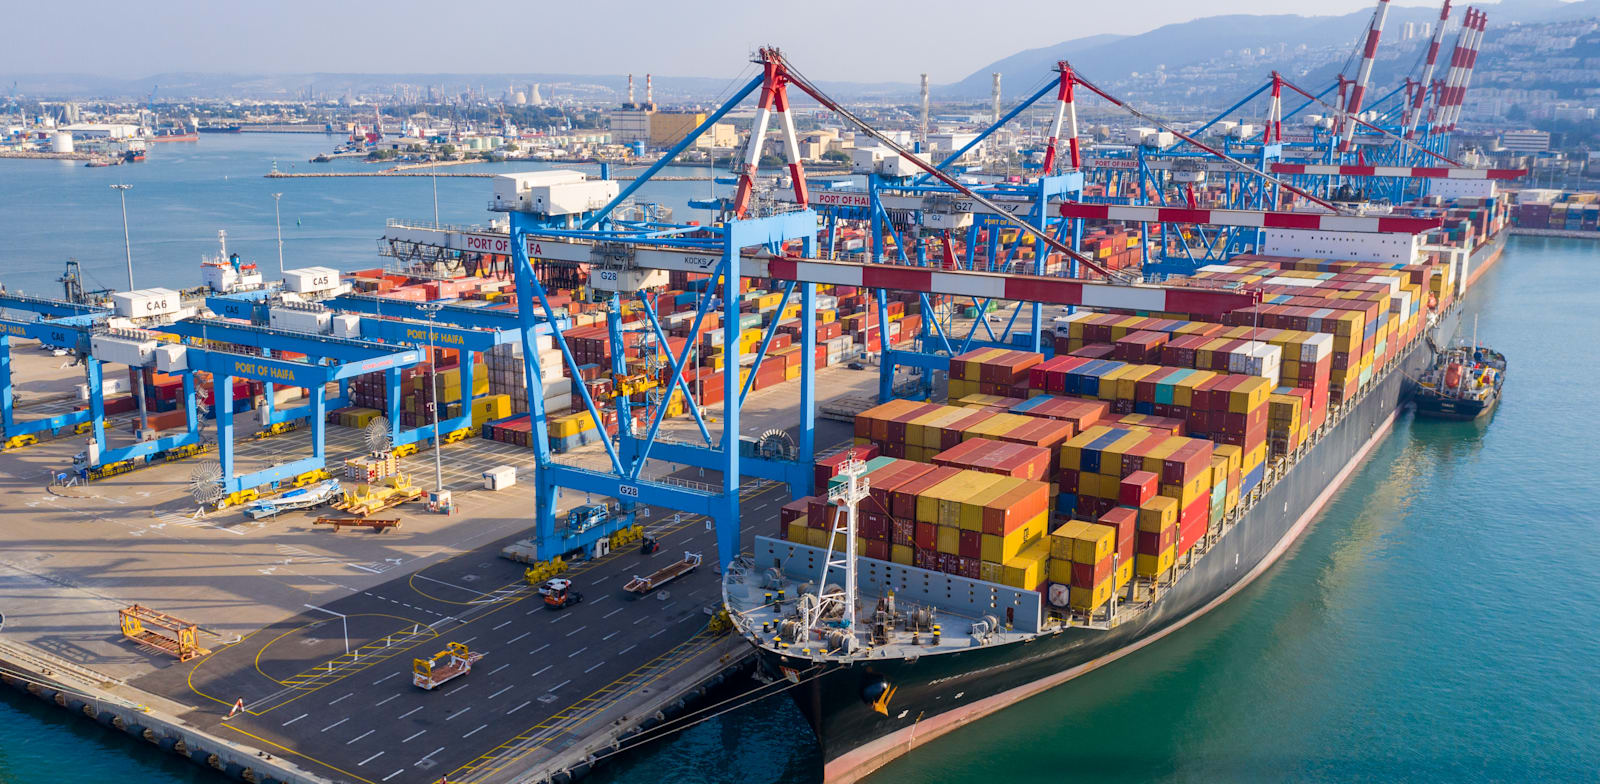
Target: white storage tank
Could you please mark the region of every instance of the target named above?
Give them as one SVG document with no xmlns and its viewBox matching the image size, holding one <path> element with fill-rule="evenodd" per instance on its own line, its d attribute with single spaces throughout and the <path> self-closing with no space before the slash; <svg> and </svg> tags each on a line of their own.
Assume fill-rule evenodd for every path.
<svg viewBox="0 0 1600 784">
<path fill-rule="evenodd" d="M 181 310 L 181 299 L 177 291 L 160 288 L 153 288 L 113 293 L 113 301 L 116 315 L 128 318 L 143 318 L 169 315 Z"/>
<path fill-rule="evenodd" d="M 312 294 L 335 289 L 340 285 L 340 276 L 337 270 L 325 267 L 310 267 L 284 271 L 286 290 L 298 293 Z"/>
<path fill-rule="evenodd" d="M 72 153 L 75 151 L 74 146 L 74 140 L 70 132 L 58 131 L 53 136 L 51 142 L 51 151 L 55 153 Z"/>
</svg>

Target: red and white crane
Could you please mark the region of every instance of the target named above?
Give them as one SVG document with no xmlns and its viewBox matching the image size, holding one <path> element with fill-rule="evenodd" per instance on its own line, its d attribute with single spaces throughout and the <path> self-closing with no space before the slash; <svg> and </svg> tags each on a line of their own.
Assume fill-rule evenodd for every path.
<svg viewBox="0 0 1600 784">
<path fill-rule="evenodd" d="M 1431 85 L 1451 7 L 1451 0 L 1444 0 L 1438 20 L 1432 34 L 1423 69 L 1414 87 L 1408 81 L 1408 90 L 1415 90 L 1408 93 L 1402 124 L 1405 138 L 1410 139 L 1415 138 L 1416 126 L 1424 108 L 1426 96 Z"/>
<path fill-rule="evenodd" d="M 1071 170 L 1078 170 L 1081 164 L 1077 118 L 1074 96 L 1074 80 L 1070 63 L 1061 60 L 1058 64 L 1058 74 L 1057 109 L 1051 128 L 1042 169 L 1047 174 L 1051 173 L 1057 156 L 1058 142 L 1065 119 L 1068 129 L 1069 166 Z"/>
<path fill-rule="evenodd" d="M 732 212 L 741 219 L 748 214 L 758 167 L 768 125 L 773 115 L 777 115 L 784 137 L 785 153 L 797 203 L 803 207 L 808 204 L 808 195 L 795 127 L 789 108 L 787 93 L 789 78 L 787 67 L 776 49 L 764 48 L 759 52 L 763 69 L 763 81 L 754 122 L 745 153 L 745 160 L 739 174 Z"/>
<path fill-rule="evenodd" d="M 1360 63 L 1348 102 L 1344 108 L 1350 116 L 1358 116 L 1362 108 L 1365 94 L 1371 76 L 1382 31 L 1389 8 L 1390 0 L 1379 0 L 1377 8 L 1373 16 L 1364 44 Z M 1341 151 L 1347 152 L 1351 149 L 1355 127 L 1354 122 L 1342 122 Z"/>
<path fill-rule="evenodd" d="M 1460 82 L 1451 97 L 1449 113 L 1444 125 L 1444 132 L 1450 132 L 1454 130 L 1463 110 L 1465 96 L 1475 70 L 1476 62 L 1486 28 L 1486 14 L 1480 11 L 1474 11 L 1472 20 L 1469 41 L 1465 55 L 1465 60 Z"/>
</svg>

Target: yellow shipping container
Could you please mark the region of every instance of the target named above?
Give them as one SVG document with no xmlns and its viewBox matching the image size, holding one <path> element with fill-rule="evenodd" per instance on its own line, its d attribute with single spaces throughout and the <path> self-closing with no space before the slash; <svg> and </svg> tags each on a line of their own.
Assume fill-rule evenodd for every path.
<svg viewBox="0 0 1600 784">
<path fill-rule="evenodd" d="M 1135 564 L 1133 559 L 1118 562 L 1115 574 L 1115 590 L 1120 590 L 1126 586 L 1133 576 Z"/>
<path fill-rule="evenodd" d="M 1062 558 L 1052 555 L 1048 562 L 1046 573 L 1050 582 L 1064 584 L 1070 584 L 1072 577 L 1072 561 L 1068 558 Z"/>
<path fill-rule="evenodd" d="M 1177 524 L 1180 508 L 1177 500 L 1163 495 L 1158 495 L 1140 507 L 1138 515 L 1138 530 L 1145 532 L 1158 533 L 1163 530 Z"/>
<path fill-rule="evenodd" d="M 1050 533 L 1049 538 L 1050 554 L 1053 559 L 1070 562 L 1072 558 L 1075 540 L 1089 524 L 1084 521 L 1072 520 L 1062 524 Z"/>
<path fill-rule="evenodd" d="M 1136 555 L 1136 573 L 1142 577 L 1156 577 L 1171 569 L 1175 561 L 1175 545 L 1171 545 L 1157 556 L 1153 555 L 1140 554 Z"/>
<path fill-rule="evenodd" d="M 981 560 L 979 567 L 979 579 L 986 582 L 992 582 L 999 583 L 1003 578 L 1003 566 L 999 563 L 986 560 Z"/>
<path fill-rule="evenodd" d="M 1230 413 L 1241 414 L 1247 414 L 1266 404 L 1272 389 L 1272 382 L 1262 377 L 1251 376 L 1236 387 L 1229 394 L 1228 403 Z"/>
<path fill-rule="evenodd" d="M 786 541 L 802 544 L 810 544 L 809 526 L 804 521 L 795 521 L 788 524 Z"/>
<path fill-rule="evenodd" d="M 1108 578 L 1091 589 L 1087 588 L 1071 587 L 1069 593 L 1069 603 L 1072 608 L 1084 612 L 1092 612 L 1097 610 L 1110 599 L 1113 588 L 1113 581 Z"/>
<path fill-rule="evenodd" d="M 1093 564 L 1110 555 L 1116 548 L 1116 528 L 1099 524 L 1088 524 L 1073 539 L 1072 561 L 1079 563 Z"/>
<path fill-rule="evenodd" d="M 936 551 L 952 555 L 959 555 L 959 547 L 960 529 L 953 526 L 939 525 L 936 529 Z"/>
<path fill-rule="evenodd" d="M 1024 590 L 1036 590 L 1042 581 L 1046 564 L 1049 559 L 1049 546 L 1043 542 L 1039 542 L 1003 563 L 1001 584 Z"/>
<path fill-rule="evenodd" d="M 1229 471 L 1241 469 L 1242 448 L 1234 445 L 1218 444 L 1214 446 L 1214 455 L 1225 456 L 1228 460 Z"/>
<path fill-rule="evenodd" d="M 914 551 L 912 547 L 908 545 L 897 545 L 891 545 L 891 561 L 894 563 L 909 566 L 913 564 L 913 557 Z"/>
</svg>

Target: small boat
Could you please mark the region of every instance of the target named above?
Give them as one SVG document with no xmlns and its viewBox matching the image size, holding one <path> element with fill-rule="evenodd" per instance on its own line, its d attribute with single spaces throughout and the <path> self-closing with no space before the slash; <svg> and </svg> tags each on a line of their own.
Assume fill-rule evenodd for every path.
<svg viewBox="0 0 1600 784">
<path fill-rule="evenodd" d="M 330 503 L 338 498 L 340 489 L 340 481 L 336 479 L 329 479 L 310 486 L 294 489 L 276 496 L 264 498 L 251 502 L 244 507 L 244 511 L 256 520 L 290 511 L 310 509 Z"/>
<path fill-rule="evenodd" d="M 85 163 L 85 167 L 105 167 L 118 165 L 123 162 L 121 158 L 108 158 L 98 157 L 92 159 Z"/>
<path fill-rule="evenodd" d="M 1455 346 L 1439 353 L 1433 365 L 1422 375 L 1415 398 L 1417 416 L 1453 420 L 1473 420 L 1488 413 L 1498 403 L 1508 363 L 1503 354 L 1473 341 L 1473 345 Z"/>
</svg>

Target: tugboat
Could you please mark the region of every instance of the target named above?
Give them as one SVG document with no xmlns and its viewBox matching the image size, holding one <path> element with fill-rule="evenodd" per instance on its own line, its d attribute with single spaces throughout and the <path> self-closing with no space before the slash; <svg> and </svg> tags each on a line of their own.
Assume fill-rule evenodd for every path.
<svg viewBox="0 0 1600 784">
<path fill-rule="evenodd" d="M 1503 354 L 1479 343 L 1474 335 L 1473 344 L 1455 346 L 1438 353 L 1434 363 L 1422 376 L 1415 397 L 1417 416 L 1440 419 L 1469 421 L 1487 414 L 1498 403 L 1508 363 Z"/>
</svg>

